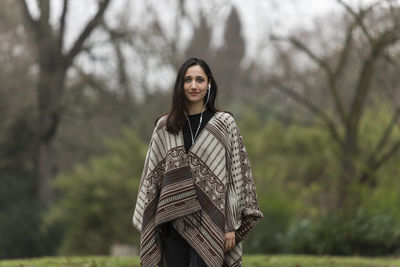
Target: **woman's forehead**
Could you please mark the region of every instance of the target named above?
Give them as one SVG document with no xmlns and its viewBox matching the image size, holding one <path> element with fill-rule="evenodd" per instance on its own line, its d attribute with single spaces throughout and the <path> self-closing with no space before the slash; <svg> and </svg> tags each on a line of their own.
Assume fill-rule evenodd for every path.
<svg viewBox="0 0 400 267">
<path fill-rule="evenodd" d="M 186 71 L 185 76 L 202 76 L 206 77 L 206 75 L 204 71 L 201 67 L 202 66 L 196 65 L 189 67 Z"/>
</svg>

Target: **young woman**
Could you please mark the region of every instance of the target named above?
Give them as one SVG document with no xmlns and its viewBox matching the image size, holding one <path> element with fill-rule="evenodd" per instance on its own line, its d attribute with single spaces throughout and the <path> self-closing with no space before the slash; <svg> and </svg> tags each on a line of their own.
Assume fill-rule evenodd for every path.
<svg viewBox="0 0 400 267">
<path fill-rule="evenodd" d="M 176 78 L 171 109 L 168 113 L 157 120 L 146 157 L 133 219 L 133 224 L 141 233 L 140 257 L 142 266 L 165 266 L 169 267 L 206 266 L 241 266 L 242 247 L 241 242 L 247 234 L 263 217 L 258 207 L 255 186 L 247 154 L 238 128 L 233 117 L 230 113 L 217 110 L 215 104 L 217 93 L 217 85 L 207 64 L 202 59 L 190 58 L 181 67 Z"/>
</svg>

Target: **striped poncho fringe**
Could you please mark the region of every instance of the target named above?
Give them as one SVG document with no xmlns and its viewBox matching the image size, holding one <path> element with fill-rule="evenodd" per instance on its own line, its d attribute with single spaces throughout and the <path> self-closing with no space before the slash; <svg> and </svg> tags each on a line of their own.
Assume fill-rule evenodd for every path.
<svg viewBox="0 0 400 267">
<path fill-rule="evenodd" d="M 224 112 L 217 112 L 206 125 L 188 152 L 185 151 L 182 130 L 176 136 L 166 131 L 166 117 L 162 117 L 157 123 L 151 139 L 146 158 L 139 188 L 133 220 L 133 224 L 141 232 L 140 249 L 141 266 L 151 266 L 162 265 L 162 250 L 160 244 L 159 227 L 163 222 L 171 221 L 173 226 L 180 234 L 197 252 L 208 266 L 241 266 L 242 250 L 241 242 L 247 234 L 263 217 L 258 205 L 254 181 L 250 167 L 249 159 L 238 128 L 231 114 Z M 235 247 L 224 254 L 224 238 L 225 232 L 235 231 L 236 241 Z"/>
</svg>

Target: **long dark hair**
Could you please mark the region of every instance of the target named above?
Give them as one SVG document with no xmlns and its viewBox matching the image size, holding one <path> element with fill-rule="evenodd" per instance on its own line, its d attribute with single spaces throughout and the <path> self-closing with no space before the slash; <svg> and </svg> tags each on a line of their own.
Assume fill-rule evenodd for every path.
<svg viewBox="0 0 400 267">
<path fill-rule="evenodd" d="M 203 70 L 207 76 L 208 81 L 211 85 L 210 94 L 209 100 L 206 106 L 208 110 L 215 112 L 219 111 L 215 106 L 215 102 L 217 94 L 217 84 L 208 65 L 204 60 L 197 58 L 190 58 L 182 64 L 178 72 L 175 83 L 173 95 L 171 108 L 169 112 L 164 115 L 167 115 L 166 127 L 167 131 L 173 134 L 177 134 L 182 128 L 186 122 L 185 112 L 187 107 L 186 103 L 187 101 L 183 88 L 185 74 L 188 68 L 195 65 L 199 65 Z M 206 100 L 204 98 L 204 103 Z"/>
</svg>

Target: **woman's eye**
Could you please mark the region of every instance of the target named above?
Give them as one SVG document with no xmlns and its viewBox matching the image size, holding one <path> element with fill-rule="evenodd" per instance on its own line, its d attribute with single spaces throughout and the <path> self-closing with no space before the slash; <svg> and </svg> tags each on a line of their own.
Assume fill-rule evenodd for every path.
<svg viewBox="0 0 400 267">
<path fill-rule="evenodd" d="M 189 78 L 185 78 L 184 81 L 186 83 L 191 82 L 191 79 Z"/>
<path fill-rule="evenodd" d="M 199 83 L 203 82 L 205 80 L 201 78 L 198 78 L 197 81 Z"/>
</svg>

